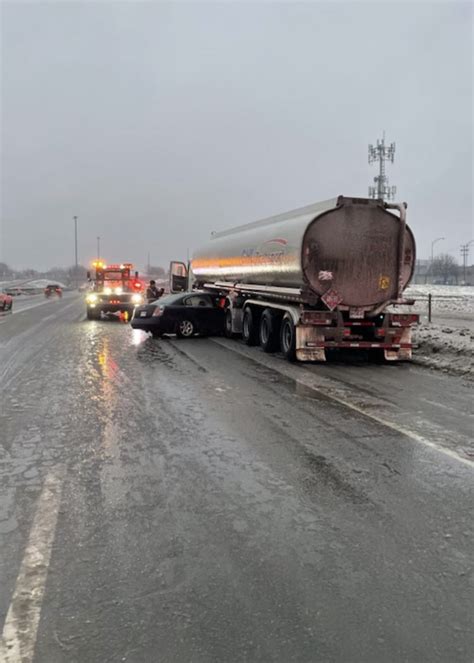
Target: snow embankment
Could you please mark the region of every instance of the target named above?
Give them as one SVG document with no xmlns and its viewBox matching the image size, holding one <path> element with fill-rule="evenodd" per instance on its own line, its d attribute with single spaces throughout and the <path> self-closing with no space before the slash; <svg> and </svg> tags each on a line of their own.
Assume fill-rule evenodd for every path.
<svg viewBox="0 0 474 663">
<path fill-rule="evenodd" d="M 474 380 L 474 332 L 467 328 L 460 328 L 432 323 L 424 323 L 415 328 L 414 335 L 414 342 L 418 346 L 414 351 L 413 357 L 415 362 L 425 366 Z"/>
<path fill-rule="evenodd" d="M 414 330 L 414 342 L 419 346 L 414 352 L 414 361 L 423 365 L 445 372 L 465 377 L 474 380 L 474 286 L 465 286 L 413 285 L 405 291 L 405 296 L 414 298 L 416 302 L 412 309 L 420 314 L 421 324 Z M 432 294 L 432 323 L 427 320 L 428 294 Z"/>
</svg>

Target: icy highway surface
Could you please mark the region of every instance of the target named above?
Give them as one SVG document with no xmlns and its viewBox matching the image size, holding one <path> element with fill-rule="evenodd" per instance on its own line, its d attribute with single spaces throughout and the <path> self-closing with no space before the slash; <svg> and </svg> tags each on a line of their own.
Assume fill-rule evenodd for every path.
<svg viewBox="0 0 474 663">
<path fill-rule="evenodd" d="M 410 365 L 382 366 L 359 361 L 314 366 L 290 365 L 278 357 L 227 339 L 153 340 L 121 323 L 86 321 L 82 299 L 73 293 L 59 301 L 26 301 L 0 320 L 0 616 L 1 663 L 207 663 L 212 662 L 471 663 L 474 649 L 472 565 L 473 561 L 473 507 L 472 388 L 462 380 Z"/>
</svg>

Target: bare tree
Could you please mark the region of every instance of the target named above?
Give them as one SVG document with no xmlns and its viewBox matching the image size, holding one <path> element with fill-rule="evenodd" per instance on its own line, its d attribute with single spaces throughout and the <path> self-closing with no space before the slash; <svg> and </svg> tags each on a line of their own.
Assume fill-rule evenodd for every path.
<svg viewBox="0 0 474 663">
<path fill-rule="evenodd" d="M 432 273 L 434 277 L 442 281 L 443 284 L 447 284 L 453 281 L 457 283 L 458 271 L 458 265 L 456 260 L 451 254 L 440 254 L 433 260 L 432 267 Z"/>
<path fill-rule="evenodd" d="M 5 278 L 10 278 L 12 277 L 14 273 L 13 271 L 6 263 L 0 262 L 0 277 Z"/>
<path fill-rule="evenodd" d="M 153 276 L 159 279 L 162 279 L 166 277 L 166 272 L 164 268 L 160 266 L 155 266 L 151 265 L 148 270 L 147 270 L 150 276 Z"/>
</svg>

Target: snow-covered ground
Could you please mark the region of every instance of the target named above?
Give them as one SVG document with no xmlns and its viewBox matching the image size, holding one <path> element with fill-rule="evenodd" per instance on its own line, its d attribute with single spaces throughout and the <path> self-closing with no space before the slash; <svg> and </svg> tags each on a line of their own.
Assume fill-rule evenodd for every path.
<svg viewBox="0 0 474 663">
<path fill-rule="evenodd" d="M 25 289 L 25 293 L 22 293 L 16 296 L 22 296 L 26 294 L 30 295 L 32 291 L 38 291 L 39 295 L 47 285 L 52 284 L 59 285 L 63 290 L 68 287 L 61 282 L 56 280 L 40 279 L 36 279 L 34 280 L 20 280 L 0 281 L 0 290 L 16 288 Z"/>
<path fill-rule="evenodd" d="M 415 308 L 419 313 L 427 314 L 428 310 L 428 295 L 432 294 L 432 310 L 433 318 L 437 316 L 441 316 L 446 319 L 450 317 L 454 320 L 462 318 L 463 316 L 467 319 L 474 319 L 474 286 L 455 287 L 455 286 L 418 285 L 410 286 L 405 292 L 405 296 L 416 300 Z"/>
<path fill-rule="evenodd" d="M 25 284 L 26 287 L 33 288 L 44 289 L 46 286 L 51 284 L 58 285 L 63 289 L 67 287 L 64 284 L 57 280 L 51 279 L 39 279 L 35 280 L 29 281 Z"/>
<path fill-rule="evenodd" d="M 474 332 L 468 328 L 455 327 L 433 323 L 422 323 L 414 332 L 414 342 L 418 344 L 418 348 L 414 352 L 414 359 L 417 363 L 446 372 L 466 377 L 474 380 Z"/>
<path fill-rule="evenodd" d="M 405 296 L 414 298 L 417 302 L 409 309 L 420 314 L 421 323 L 416 330 L 414 336 L 415 341 L 419 346 L 414 353 L 415 361 L 422 364 L 436 369 L 474 379 L 474 286 L 413 285 L 405 291 Z M 432 322 L 428 323 L 428 296 L 431 292 L 432 298 Z"/>
</svg>

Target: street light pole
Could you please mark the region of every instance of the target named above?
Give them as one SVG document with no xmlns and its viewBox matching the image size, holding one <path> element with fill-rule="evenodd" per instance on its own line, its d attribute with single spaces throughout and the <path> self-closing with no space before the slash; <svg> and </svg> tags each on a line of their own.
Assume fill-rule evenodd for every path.
<svg viewBox="0 0 474 663">
<path fill-rule="evenodd" d="M 99 236 L 97 236 L 97 258 L 99 261 L 100 257 L 100 243 L 101 237 Z"/>
<path fill-rule="evenodd" d="M 76 289 L 78 286 L 78 243 L 77 222 L 78 218 L 79 217 L 75 216 L 73 218 L 74 222 L 75 242 L 75 275 Z"/>
</svg>

